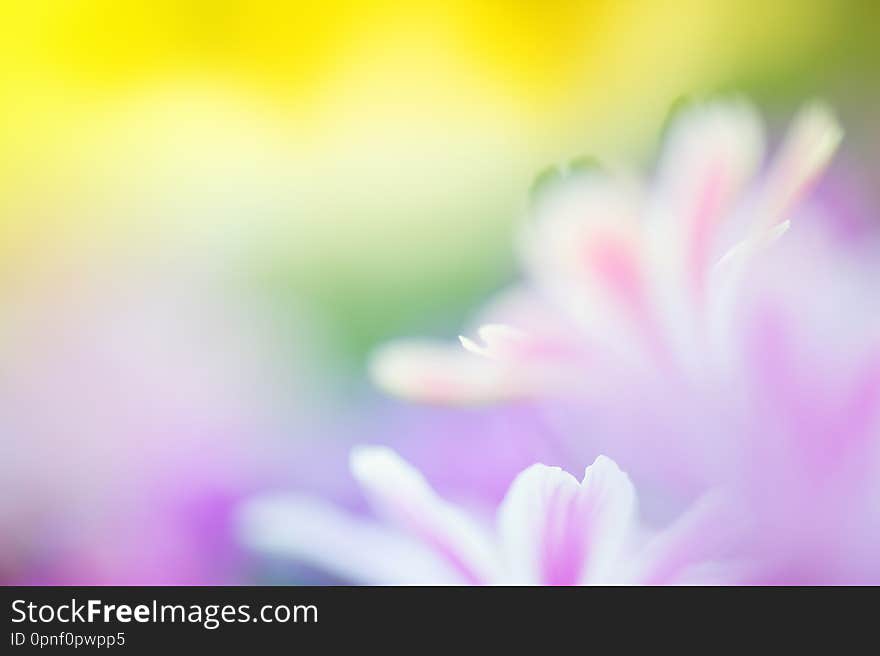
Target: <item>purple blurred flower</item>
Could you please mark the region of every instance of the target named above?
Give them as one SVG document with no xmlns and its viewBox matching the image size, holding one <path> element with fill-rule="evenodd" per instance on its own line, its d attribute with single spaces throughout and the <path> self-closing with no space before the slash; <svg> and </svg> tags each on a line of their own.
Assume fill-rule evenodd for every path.
<svg viewBox="0 0 880 656">
<path fill-rule="evenodd" d="M 246 541 L 257 549 L 311 563 L 352 581 L 374 584 L 524 584 L 569 585 L 604 583 L 719 581 L 720 572 L 705 567 L 711 563 L 690 562 L 691 533 L 687 521 L 663 534 L 645 538 L 638 527 L 635 491 L 628 477 L 608 458 L 600 457 L 587 469 L 582 483 L 559 468 L 535 464 L 518 474 L 498 508 L 494 525 L 440 498 L 421 473 L 385 447 L 358 447 L 351 454 L 351 469 L 375 511 L 385 524 L 346 514 L 315 498 L 288 494 L 256 499 L 243 509 L 241 529 Z"/>
<path fill-rule="evenodd" d="M 681 114 L 670 128 L 652 188 L 628 172 L 587 171 L 571 175 L 539 198 L 534 217 L 520 232 L 519 247 L 528 280 L 494 301 L 480 319 L 479 340 L 461 337 L 463 349 L 419 340 L 394 342 L 378 351 L 371 365 L 375 380 L 388 391 L 415 400 L 471 403 L 503 399 L 590 392 L 602 394 L 615 378 L 652 373 L 698 380 L 718 364 L 728 337 L 731 299 L 754 256 L 788 230 L 792 211 L 826 166 L 842 135 L 830 111 L 818 104 L 809 105 L 798 115 L 780 152 L 767 171 L 755 182 L 764 149 L 761 122 L 752 108 L 741 102 L 700 105 Z"/>
<path fill-rule="evenodd" d="M 528 279 L 493 302 L 477 323 L 479 340 L 463 337 L 462 348 L 421 340 L 403 340 L 378 350 L 371 367 L 378 384 L 396 394 L 419 401 L 472 404 L 529 399 L 570 461 L 588 462 L 606 453 L 630 472 L 642 493 L 643 518 L 648 526 L 688 526 L 688 539 L 658 559 L 665 564 L 639 581 L 668 582 L 688 563 L 727 563 L 724 578 L 747 582 L 830 583 L 880 582 L 880 351 L 876 281 L 877 241 L 868 238 L 845 247 L 827 235 L 828 220 L 801 220 L 820 211 L 804 202 L 840 142 L 841 132 L 831 113 L 819 104 L 809 105 L 797 116 L 775 159 L 761 171 L 764 138 L 757 114 L 743 102 L 702 105 L 684 112 L 672 123 L 652 188 L 629 173 L 594 171 L 572 175 L 538 199 L 535 218 L 523 228 L 519 245 Z M 293 543 L 309 534 L 309 523 L 289 524 L 279 512 L 274 529 Z M 334 510 L 310 510 L 311 522 L 332 521 Z M 493 454 L 473 450 L 472 462 L 489 462 Z"/>
</svg>

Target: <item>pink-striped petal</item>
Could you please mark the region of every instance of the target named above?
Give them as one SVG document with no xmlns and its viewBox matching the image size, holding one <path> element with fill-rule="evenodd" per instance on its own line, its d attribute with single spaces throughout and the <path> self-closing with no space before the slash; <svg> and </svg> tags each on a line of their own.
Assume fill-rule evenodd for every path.
<svg viewBox="0 0 880 656">
<path fill-rule="evenodd" d="M 636 518 L 636 503 L 635 492 L 629 479 L 611 459 L 601 456 L 587 470 L 582 484 L 562 469 L 538 464 L 527 469 L 516 478 L 498 512 L 498 531 L 510 581 L 521 584 L 570 585 L 613 582 L 617 566 L 633 535 Z"/>
<path fill-rule="evenodd" d="M 660 162 L 656 197 L 649 227 L 652 240 L 667 244 L 673 268 L 681 268 L 681 273 L 673 282 L 687 290 L 693 302 L 700 306 L 705 301 L 707 274 L 713 261 L 722 220 L 729 215 L 760 164 L 763 153 L 763 133 L 760 118 L 751 106 L 742 102 L 726 101 L 700 105 L 682 113 L 671 126 Z"/>
</svg>

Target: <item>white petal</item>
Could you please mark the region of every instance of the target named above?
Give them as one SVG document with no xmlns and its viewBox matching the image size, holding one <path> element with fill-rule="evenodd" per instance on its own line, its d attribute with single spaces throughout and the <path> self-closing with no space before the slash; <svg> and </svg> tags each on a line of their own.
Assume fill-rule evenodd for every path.
<svg viewBox="0 0 880 656">
<path fill-rule="evenodd" d="M 411 400 L 420 402 L 454 404 L 486 403 L 520 397 L 528 394 L 522 379 L 510 375 L 506 367 L 499 363 L 466 350 L 459 345 L 426 340 L 397 340 L 378 349 L 371 358 L 369 366 L 371 377 L 377 385 L 389 393 Z"/>
<path fill-rule="evenodd" d="M 483 342 L 483 346 L 468 337 L 460 336 L 459 340 L 464 348 L 474 354 L 497 360 L 513 360 L 522 355 L 530 341 L 526 333 L 511 326 L 503 324 L 487 324 L 479 327 L 478 334 Z"/>
<path fill-rule="evenodd" d="M 787 233 L 791 226 L 791 220 L 785 220 L 764 233 L 758 238 L 747 238 L 735 244 L 723 255 L 713 267 L 712 276 L 712 284 L 716 286 L 722 284 L 722 282 L 740 275 L 748 264 L 749 260 L 763 248 L 768 247 Z"/>
<path fill-rule="evenodd" d="M 499 292 L 485 305 L 476 322 L 477 333 L 487 345 L 491 342 L 499 346 L 494 351 L 501 351 L 505 360 L 516 360 L 526 365 L 529 376 L 528 387 L 535 391 L 553 395 L 583 386 L 583 371 L 592 364 L 596 354 L 584 334 L 567 313 L 535 290 L 525 286 L 517 286 Z"/>
<path fill-rule="evenodd" d="M 664 362 L 668 354 L 656 307 L 656 291 L 640 218 L 644 208 L 642 191 L 638 182 L 605 174 L 595 174 L 574 180 L 562 188 L 541 207 L 535 220 L 524 229 L 520 237 L 520 248 L 527 268 L 537 288 L 570 316 L 589 341 L 603 344 L 603 350 L 623 360 L 644 361 L 645 356 Z"/>
<path fill-rule="evenodd" d="M 569 290 L 582 293 L 596 287 L 604 293 L 608 291 L 604 281 L 597 279 L 590 262 L 596 244 L 614 243 L 638 252 L 640 239 L 639 217 L 642 207 L 642 193 L 637 183 L 603 174 L 596 174 L 568 182 L 550 197 L 537 212 L 537 216 L 523 228 L 519 245 L 525 265 L 542 287 L 553 293 Z"/>
<path fill-rule="evenodd" d="M 802 109 L 795 118 L 778 155 L 772 165 L 757 213 L 757 219 L 752 229 L 753 235 L 761 235 L 780 221 L 789 218 L 790 211 L 819 177 L 827 166 L 843 137 L 843 130 L 831 110 L 821 103 L 813 102 Z"/>
<path fill-rule="evenodd" d="M 718 309 L 714 313 L 720 317 L 719 325 L 723 325 L 741 277 L 755 254 L 761 249 L 771 244 L 787 232 L 790 226 L 789 213 L 825 169 L 842 138 L 842 129 L 830 109 L 818 103 L 805 106 L 794 120 L 785 141 L 766 178 L 766 184 L 753 210 L 755 218 L 746 238 L 736 244 L 719 259 L 712 272 L 713 302 Z"/>
<path fill-rule="evenodd" d="M 429 485 L 422 474 L 386 447 L 356 447 L 351 453 L 351 470 L 378 514 L 397 527 L 420 541 L 437 554 L 471 583 L 484 584 L 497 580 L 497 551 L 485 529 L 460 509 L 440 498 Z"/>
<path fill-rule="evenodd" d="M 651 242 L 661 246 L 656 253 L 672 278 L 670 283 L 688 294 L 693 302 L 701 303 L 705 299 L 707 275 L 715 257 L 721 221 L 728 216 L 753 176 L 762 159 L 764 143 L 762 124 L 756 111 L 748 104 L 736 100 L 699 105 L 684 112 L 676 118 L 668 133 L 658 171 L 658 184 L 648 228 L 651 233 Z"/>
<path fill-rule="evenodd" d="M 238 528 L 242 541 L 248 546 L 259 551 L 297 561 L 327 572 L 351 583 L 375 585 L 428 584 L 460 584 L 466 582 L 459 574 L 421 544 L 400 533 L 387 530 L 377 523 L 352 516 L 321 500 L 290 494 L 257 498 L 244 505 L 238 516 Z"/>
<path fill-rule="evenodd" d="M 587 470 L 582 484 L 560 468 L 534 464 L 515 479 L 498 512 L 498 529 L 511 583 L 520 584 L 556 584 L 603 583 L 613 581 L 618 563 L 627 548 L 635 527 L 636 501 L 634 489 L 629 479 L 612 460 L 601 455 Z"/>
<path fill-rule="evenodd" d="M 672 215 L 664 218 L 687 223 L 702 211 L 712 214 L 711 218 L 717 219 L 750 181 L 763 157 L 764 143 L 763 127 L 759 116 L 753 107 L 741 101 L 722 101 L 697 106 L 684 112 L 676 118 L 667 135 L 658 169 L 658 199 Z"/>
</svg>

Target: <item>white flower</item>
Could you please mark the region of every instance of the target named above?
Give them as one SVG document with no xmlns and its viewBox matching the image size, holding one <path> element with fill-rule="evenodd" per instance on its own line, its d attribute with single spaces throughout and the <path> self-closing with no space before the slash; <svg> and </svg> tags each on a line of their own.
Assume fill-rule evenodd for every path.
<svg viewBox="0 0 880 656">
<path fill-rule="evenodd" d="M 351 468 L 381 523 L 347 514 L 322 501 L 290 494 L 253 500 L 243 509 L 241 527 L 245 541 L 256 549 L 305 562 L 353 582 L 373 584 L 525 584 L 559 585 L 718 580 L 696 566 L 707 549 L 694 538 L 705 532 L 706 508 L 694 512 L 669 530 L 647 541 L 639 528 L 635 490 L 628 476 L 609 458 L 601 456 L 590 466 L 581 482 L 559 468 L 536 464 L 517 475 L 496 513 L 494 527 L 438 496 L 419 472 L 385 447 L 358 447 L 351 454 Z"/>
<path fill-rule="evenodd" d="M 697 378 L 725 362 L 731 312 L 738 285 L 754 254 L 786 232 L 794 210 L 828 163 L 843 134 L 831 112 L 819 103 L 810 104 L 798 114 L 777 156 L 762 175 L 757 175 L 765 151 L 762 125 L 753 108 L 741 102 L 716 102 L 686 110 L 671 125 L 651 187 L 634 176 L 598 171 L 572 176 L 538 201 L 534 217 L 520 232 L 518 243 L 526 281 L 491 305 L 480 319 L 479 343 L 462 337 L 463 347 L 421 340 L 400 340 L 378 350 L 371 363 L 372 375 L 380 386 L 394 394 L 421 401 L 474 403 L 560 392 L 605 384 L 609 372 L 638 371 Z"/>
</svg>

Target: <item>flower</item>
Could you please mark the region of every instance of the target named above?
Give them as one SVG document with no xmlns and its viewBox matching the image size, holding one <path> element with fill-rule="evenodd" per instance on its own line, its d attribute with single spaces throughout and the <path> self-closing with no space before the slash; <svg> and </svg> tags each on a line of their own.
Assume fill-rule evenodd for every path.
<svg viewBox="0 0 880 656">
<path fill-rule="evenodd" d="M 836 219 L 804 201 L 840 142 L 842 132 L 829 110 L 814 102 L 799 112 L 775 159 L 760 172 L 764 138 L 755 112 L 742 102 L 723 102 L 694 107 L 673 120 L 651 190 L 633 176 L 596 170 L 571 176 L 536 199 L 535 218 L 522 229 L 518 244 L 527 280 L 493 301 L 478 320 L 477 339 L 461 338 L 462 349 L 434 342 L 402 341 L 380 348 L 371 364 L 375 380 L 387 390 L 414 400 L 478 403 L 528 397 L 542 407 L 558 438 L 586 461 L 603 452 L 623 464 L 642 492 L 644 518 L 655 522 L 682 515 L 695 499 L 711 491 L 724 499 L 723 512 L 713 508 L 712 526 L 725 525 L 724 516 L 737 517 L 722 542 L 728 558 L 747 565 L 738 581 L 758 583 L 865 583 L 880 579 L 880 379 L 877 356 L 880 349 L 876 294 L 878 239 L 865 234 L 857 247 L 842 248 L 827 228 Z M 710 539 L 713 528 L 694 540 Z"/>
<path fill-rule="evenodd" d="M 477 339 L 460 337 L 461 346 L 422 340 L 398 340 L 377 350 L 370 367 L 378 386 L 410 400 L 469 404 L 528 399 L 539 405 L 557 440 L 587 463 L 601 452 L 616 458 L 659 505 L 679 507 L 730 478 L 730 463 L 738 459 L 748 431 L 761 430 L 752 398 L 756 396 L 753 372 L 746 371 L 747 339 L 762 290 L 770 281 L 791 276 L 761 263 L 780 259 L 781 238 L 798 214 L 805 214 L 801 202 L 829 161 L 843 134 L 831 111 L 819 103 L 808 104 L 795 119 L 775 159 L 760 172 L 764 148 L 763 128 L 756 112 L 743 101 L 717 101 L 682 111 L 671 123 L 652 185 L 621 171 L 579 170 L 537 195 L 533 218 L 521 229 L 517 243 L 526 279 L 491 302 L 478 319 Z M 814 273 L 799 267 L 795 284 L 803 285 Z"/>
<path fill-rule="evenodd" d="M 706 368 L 725 363 L 732 301 L 739 283 L 756 254 L 783 234 L 796 207 L 824 170 L 843 135 L 830 110 L 817 102 L 806 106 L 796 118 L 779 153 L 764 175 L 757 177 L 764 147 L 763 128 L 755 111 L 742 101 L 708 103 L 683 112 L 671 125 L 651 189 L 633 174 L 592 170 L 575 174 L 538 197 L 535 219 L 522 228 L 518 242 L 527 282 L 501 295 L 480 318 L 479 340 L 461 337 L 462 349 L 424 340 L 400 340 L 377 350 L 370 367 L 377 384 L 394 394 L 420 401 L 474 403 L 540 395 L 605 390 L 608 372 L 656 370 L 665 376 L 702 377 Z"/>
<path fill-rule="evenodd" d="M 582 483 L 560 468 L 534 464 L 515 477 L 495 515 L 494 526 L 437 495 L 422 474 L 386 447 L 355 447 L 350 458 L 351 471 L 383 523 L 351 516 L 322 501 L 296 495 L 267 496 L 253 500 L 242 509 L 241 530 L 244 540 L 254 548 L 312 564 L 331 571 L 346 580 L 374 584 L 528 584 L 561 585 L 720 580 L 721 570 L 702 567 L 698 559 L 711 551 L 693 540 L 704 512 L 698 509 L 667 531 L 645 540 L 639 527 L 635 489 L 630 480 L 609 457 L 600 456 L 587 469 Z"/>
</svg>

